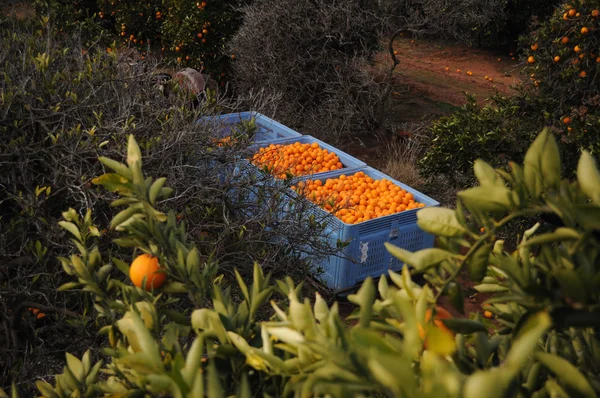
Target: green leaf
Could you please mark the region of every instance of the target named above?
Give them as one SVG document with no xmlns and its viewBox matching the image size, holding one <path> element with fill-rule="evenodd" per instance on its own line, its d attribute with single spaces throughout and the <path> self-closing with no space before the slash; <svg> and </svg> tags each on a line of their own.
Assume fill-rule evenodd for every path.
<svg viewBox="0 0 600 398">
<path fill-rule="evenodd" d="M 113 264 L 117 266 L 117 267 L 125 276 L 129 277 L 129 270 L 130 268 L 128 264 L 121 260 L 113 257 L 111 260 Z"/>
<path fill-rule="evenodd" d="M 127 159 L 127 163 L 130 167 L 138 161 L 140 166 L 141 166 L 142 155 L 139 147 L 132 133 L 128 138 Z"/>
<path fill-rule="evenodd" d="M 463 390 L 463 398 L 501 398 L 505 397 L 505 394 L 511 379 L 510 374 L 505 369 L 499 368 L 492 368 L 491 370 L 485 371 L 478 371 L 469 376 L 466 381 Z"/>
<path fill-rule="evenodd" d="M 480 282 L 485 277 L 487 270 L 489 262 L 489 256 L 491 252 L 492 246 L 490 243 L 485 243 L 479 247 L 467 261 L 467 269 L 471 280 L 476 282 Z"/>
<path fill-rule="evenodd" d="M 503 366 L 510 370 L 512 378 L 517 375 L 528 360 L 529 356 L 535 351 L 541 338 L 551 326 L 552 322 L 550 316 L 545 312 L 540 312 L 529 317 L 519 332 L 504 360 Z"/>
<path fill-rule="evenodd" d="M 569 391 L 581 397 L 594 398 L 596 395 L 593 389 L 584 375 L 574 366 L 570 362 L 563 358 L 549 353 L 538 352 L 534 355 L 540 362 L 554 374 Z"/>
<path fill-rule="evenodd" d="M 98 157 L 100 162 L 114 171 L 118 174 L 126 178 L 131 181 L 132 179 L 132 174 L 128 167 L 124 164 L 108 158 L 104 157 Z"/>
<path fill-rule="evenodd" d="M 348 296 L 348 300 L 360 306 L 359 325 L 362 327 L 368 327 L 371 320 L 372 308 L 374 300 L 375 300 L 376 292 L 373 281 L 371 277 L 367 277 L 361 286 L 356 294 L 352 294 Z"/>
<path fill-rule="evenodd" d="M 57 291 L 66 291 L 79 288 L 84 285 L 78 282 L 69 282 L 67 283 L 66 283 L 57 288 Z"/>
<path fill-rule="evenodd" d="M 473 288 L 482 293 L 490 293 L 505 292 L 509 290 L 508 288 L 501 286 L 497 284 L 482 284 L 478 285 L 475 285 Z"/>
<path fill-rule="evenodd" d="M 486 327 L 482 323 L 472 320 L 468 319 L 456 318 L 451 318 L 449 319 L 442 319 L 443 324 L 451 330 L 457 333 L 464 334 L 471 334 L 479 331 L 487 333 L 488 331 Z"/>
<path fill-rule="evenodd" d="M 435 207 L 428 207 L 420 210 L 417 214 L 417 223 L 420 228 L 426 232 L 430 233 L 437 236 L 455 237 L 462 236 L 467 232 L 457 219 L 455 211 L 450 209 Z"/>
<path fill-rule="evenodd" d="M 554 138 L 546 127 L 534 141 L 527 152 L 524 161 L 524 173 L 525 183 L 529 192 L 534 198 L 538 198 L 545 187 L 552 187 L 557 185 L 560 181 L 561 176 L 560 163 L 560 159 L 557 145 Z"/>
<path fill-rule="evenodd" d="M 128 220 L 134 215 L 140 212 L 141 210 L 140 208 L 131 206 L 127 208 L 118 213 L 112 220 L 110 224 L 110 228 L 115 228 Z"/>
<path fill-rule="evenodd" d="M 112 192 L 127 196 L 131 196 L 133 192 L 131 182 L 124 177 L 118 174 L 114 173 L 108 173 L 92 179 L 92 183 L 95 185 L 100 185 L 109 191 Z"/>
<path fill-rule="evenodd" d="M 553 271 L 553 273 L 555 279 L 559 284 L 564 294 L 568 297 L 580 303 L 586 303 L 587 295 L 585 285 L 581 280 L 575 271 L 566 269 L 557 269 Z"/>
<path fill-rule="evenodd" d="M 60 398 L 60 397 L 55 391 L 53 387 L 48 383 L 44 381 L 40 380 L 39 380 L 35 382 L 37 389 L 39 390 L 43 397 L 48 398 Z M 0 397 L 2 396 L 0 393 Z"/>
<path fill-rule="evenodd" d="M 504 186 L 487 185 L 467 189 L 458 193 L 459 197 L 470 210 L 477 210 L 483 212 L 501 212 L 510 209 L 512 205 L 510 200 L 511 190 Z"/>
<path fill-rule="evenodd" d="M 84 373 L 83 365 L 81 361 L 77 358 L 71 354 L 67 352 L 66 355 L 67 367 L 68 365 L 69 369 L 73 374 L 78 381 L 81 382 L 83 381 Z"/>
<path fill-rule="evenodd" d="M 453 282 L 448 285 L 448 293 L 451 305 L 460 313 L 464 313 L 464 298 L 463 294 L 462 289 L 459 284 Z"/>
<path fill-rule="evenodd" d="M 445 260 L 455 257 L 454 254 L 444 250 L 436 248 L 425 249 L 415 252 L 410 252 L 400 248 L 390 243 L 386 242 L 384 244 L 386 248 L 392 255 L 406 264 L 414 267 L 419 271 L 424 271 L 429 268 L 437 265 Z"/>
<path fill-rule="evenodd" d="M 592 155 L 587 151 L 583 151 L 578 164 L 577 173 L 577 180 L 583 192 L 596 204 L 600 204 L 600 172 Z"/>
<path fill-rule="evenodd" d="M 558 228 L 553 232 L 536 236 L 528 239 L 521 244 L 521 246 L 525 247 L 552 243 L 567 240 L 576 240 L 581 237 L 580 233 L 575 229 L 560 227 L 562 228 Z"/>
<path fill-rule="evenodd" d="M 177 293 L 187 293 L 188 291 L 186 285 L 180 282 L 174 281 L 167 281 L 161 288 L 161 292 L 170 294 Z"/>
<path fill-rule="evenodd" d="M 474 163 L 474 172 L 481 186 L 488 185 L 493 185 L 504 186 L 503 182 L 492 166 L 486 162 L 480 159 L 476 159 Z"/>
<path fill-rule="evenodd" d="M 600 230 L 600 206 L 592 204 L 587 204 L 585 205 L 575 205 L 575 210 L 577 221 L 582 228 L 586 230 Z"/>
<path fill-rule="evenodd" d="M 64 221 L 60 221 L 58 224 L 63 228 L 72 234 L 77 240 L 81 242 L 82 241 L 82 237 L 79 230 L 76 225 L 70 222 Z"/>
<path fill-rule="evenodd" d="M 167 179 L 164 177 L 157 179 L 152 185 L 149 190 L 149 200 L 152 205 L 154 205 L 159 194 L 161 190 L 166 182 Z"/>
</svg>

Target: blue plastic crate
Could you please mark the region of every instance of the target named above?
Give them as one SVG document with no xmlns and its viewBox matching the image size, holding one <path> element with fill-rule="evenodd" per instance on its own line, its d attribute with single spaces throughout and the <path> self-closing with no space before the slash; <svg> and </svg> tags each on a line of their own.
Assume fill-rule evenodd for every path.
<svg viewBox="0 0 600 398">
<path fill-rule="evenodd" d="M 353 287 L 369 276 L 376 278 L 386 274 L 389 270 L 398 271 L 402 269 L 403 264 L 386 250 L 384 243 L 389 242 L 410 252 L 432 247 L 434 243 L 434 236 L 423 231 L 417 225 L 417 212 L 421 209 L 414 209 L 373 219 L 356 224 L 347 224 L 315 204 L 311 210 L 318 219 L 327 219 L 326 231 L 330 244 L 336 247 L 337 240 L 350 243 L 337 253 L 316 264 L 314 271 L 323 271 L 317 275 L 325 285 L 334 290 L 338 291 Z M 370 167 L 366 167 L 349 173 L 341 170 L 330 173 L 326 176 L 306 177 L 301 180 L 318 179 L 324 182 L 328 178 L 334 178 L 344 174 L 349 176 L 361 171 L 375 180 L 387 179 L 409 192 L 413 194 L 415 201 L 423 203 L 428 207 L 439 206 L 439 202 L 404 184 Z M 308 200 L 289 190 L 290 199 L 283 212 L 293 212 L 297 200 Z"/>
<path fill-rule="evenodd" d="M 308 143 L 310 144 L 315 142 L 319 144 L 320 147 L 336 154 L 344 167 L 341 169 L 332 171 L 315 173 L 305 176 L 294 177 L 294 180 L 299 180 L 308 177 L 329 178 L 339 172 L 344 173 L 348 173 L 358 169 L 366 167 L 366 163 L 312 136 L 305 135 L 300 137 L 282 139 L 271 142 L 256 143 L 250 146 L 250 149 L 254 149 L 257 151 L 262 147 L 267 147 L 272 144 L 281 144 L 285 145 L 299 142 L 304 144 Z M 251 173 L 258 175 L 264 171 L 255 166 L 248 160 L 245 159 L 240 161 L 239 168 L 240 174 L 247 173 Z"/>
<path fill-rule="evenodd" d="M 254 142 L 270 142 L 288 138 L 301 137 L 301 134 L 280 123 L 257 112 L 241 112 L 237 113 L 226 114 L 212 117 L 205 117 L 198 120 L 197 123 L 206 123 L 215 127 L 219 132 L 219 138 L 225 137 L 231 134 L 232 128 L 243 121 L 250 121 L 254 116 L 257 129 L 252 140 Z"/>
</svg>

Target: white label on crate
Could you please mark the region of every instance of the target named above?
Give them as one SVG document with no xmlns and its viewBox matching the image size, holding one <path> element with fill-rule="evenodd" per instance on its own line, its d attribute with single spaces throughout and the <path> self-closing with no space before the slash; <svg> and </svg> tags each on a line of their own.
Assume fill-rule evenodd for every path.
<svg viewBox="0 0 600 398">
<path fill-rule="evenodd" d="M 389 239 L 397 238 L 398 236 L 398 228 L 393 228 L 390 230 Z"/>
<path fill-rule="evenodd" d="M 367 261 L 368 253 L 368 249 L 369 243 L 367 242 L 360 242 L 360 245 L 359 245 L 361 252 L 361 257 L 360 261 L 361 263 L 365 263 Z"/>
</svg>

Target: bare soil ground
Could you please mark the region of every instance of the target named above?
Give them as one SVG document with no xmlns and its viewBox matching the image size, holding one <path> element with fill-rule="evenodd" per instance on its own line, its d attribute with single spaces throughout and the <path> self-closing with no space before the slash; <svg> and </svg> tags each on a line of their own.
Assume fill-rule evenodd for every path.
<svg viewBox="0 0 600 398">
<path fill-rule="evenodd" d="M 392 92 L 390 108 L 386 115 L 388 124 L 394 127 L 394 133 L 401 136 L 409 135 L 406 126 L 422 125 L 452 112 L 466 103 L 466 93 L 475 95 L 478 102 L 482 104 L 495 92 L 510 93 L 513 86 L 521 80 L 518 71 L 519 61 L 506 52 L 471 48 L 464 45 L 442 43 L 399 37 L 394 44 L 396 55 L 400 62 L 394 73 L 394 88 Z M 353 145 L 347 148 L 348 152 L 378 169 L 386 159 L 381 152 L 382 145 L 374 138 L 365 138 L 362 145 Z M 385 73 L 392 63 L 390 55 L 385 51 L 376 56 L 374 66 L 381 73 Z"/>
</svg>

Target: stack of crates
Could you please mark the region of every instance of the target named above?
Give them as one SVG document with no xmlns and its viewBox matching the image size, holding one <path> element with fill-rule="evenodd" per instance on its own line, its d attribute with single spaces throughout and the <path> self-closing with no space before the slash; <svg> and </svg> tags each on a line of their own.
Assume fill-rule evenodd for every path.
<svg viewBox="0 0 600 398">
<path fill-rule="evenodd" d="M 417 224 L 417 212 L 421 209 L 412 209 L 354 224 L 347 224 L 315 204 L 309 203 L 309 210 L 318 220 L 327 220 L 326 232 L 330 243 L 334 248 L 339 241 L 349 243 L 334 254 L 313 265 L 315 274 L 326 286 L 337 292 L 351 289 L 369 276 L 376 278 L 386 274 L 389 270 L 400 271 L 403 264 L 386 250 L 384 245 L 387 241 L 406 250 L 413 251 L 433 247 L 434 237 L 420 229 Z M 386 179 L 413 194 L 415 201 L 422 203 L 427 207 L 440 206 L 437 201 L 367 165 L 363 162 L 336 148 L 311 136 L 300 134 L 277 122 L 258 113 L 244 112 L 222 116 L 212 119 L 201 119 L 205 123 L 233 124 L 254 118 L 258 127 L 250 149 L 258 150 L 271 144 L 318 143 L 320 147 L 336 154 L 344 165 L 342 169 L 298 177 L 293 181 L 320 180 L 324 183 L 327 178 L 336 178 L 342 175 L 350 176 L 360 171 L 375 180 Z M 270 183 L 275 183 L 277 179 L 265 175 L 263 171 L 253 165 L 247 159 L 240 159 L 236 164 L 234 173 L 237 177 Z M 306 200 L 289 188 L 284 188 L 285 201 L 282 208 L 277 210 L 282 218 L 296 211 L 299 203 L 306 207 Z M 259 192 L 258 185 L 254 191 Z"/>
</svg>

